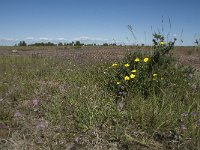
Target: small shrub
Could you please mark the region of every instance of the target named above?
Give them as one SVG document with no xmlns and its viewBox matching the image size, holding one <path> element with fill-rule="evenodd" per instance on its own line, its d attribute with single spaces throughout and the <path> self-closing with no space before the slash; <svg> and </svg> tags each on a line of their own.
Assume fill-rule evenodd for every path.
<svg viewBox="0 0 200 150">
<path fill-rule="evenodd" d="M 129 90 L 133 94 L 138 93 L 138 92 L 142 94 L 144 98 L 148 97 L 150 93 L 154 92 L 158 94 L 160 91 L 161 80 L 163 80 L 164 76 L 167 76 L 167 74 L 171 74 L 171 71 L 167 72 L 174 62 L 173 58 L 169 56 L 169 51 L 174 48 L 173 47 L 176 40 L 175 38 L 173 42 L 171 42 L 171 41 L 167 43 L 164 42 L 164 37 L 160 35 L 156 34 L 152 35 L 154 36 L 153 42 L 154 44 L 153 49 L 153 53 L 147 53 L 135 52 L 128 54 L 122 62 L 117 64 L 113 64 L 110 70 L 109 76 L 108 77 L 109 81 L 108 88 L 116 93 L 117 97 L 123 97 L 128 94 Z"/>
</svg>

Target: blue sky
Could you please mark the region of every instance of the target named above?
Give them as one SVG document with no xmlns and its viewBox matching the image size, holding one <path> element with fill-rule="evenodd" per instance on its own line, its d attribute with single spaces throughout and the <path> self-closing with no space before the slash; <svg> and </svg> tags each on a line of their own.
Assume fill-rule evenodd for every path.
<svg viewBox="0 0 200 150">
<path fill-rule="evenodd" d="M 4 45 L 17 42 L 23 40 L 31 42 L 40 41 L 64 41 L 81 40 L 87 42 L 113 42 L 115 41 L 119 43 L 135 43 L 135 41 L 127 27 L 127 25 L 132 25 L 135 34 L 137 38 L 137 43 L 142 43 L 151 44 L 152 35 L 151 26 L 152 26 L 153 31 L 157 31 L 163 27 L 161 21 L 163 15 L 164 21 L 163 25 L 165 36 L 169 32 L 180 40 L 178 40 L 177 44 L 181 44 L 180 39 L 182 29 L 183 29 L 182 40 L 184 41 L 183 45 L 193 45 L 195 37 L 200 35 L 200 8 L 199 10 L 200 0 L 0 0 L 0 45 Z M 168 17 L 171 21 L 171 29 L 169 28 Z"/>
</svg>

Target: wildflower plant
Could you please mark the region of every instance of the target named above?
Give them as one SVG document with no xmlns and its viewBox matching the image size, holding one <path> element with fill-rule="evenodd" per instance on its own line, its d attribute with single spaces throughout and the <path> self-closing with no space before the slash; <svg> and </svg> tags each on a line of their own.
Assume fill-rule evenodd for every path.
<svg viewBox="0 0 200 150">
<path fill-rule="evenodd" d="M 130 95 L 141 94 L 145 99 L 152 95 L 156 94 L 157 95 L 162 94 L 161 90 L 166 86 L 173 81 L 168 80 L 173 80 L 171 77 L 176 70 L 174 63 L 175 63 L 174 59 L 170 56 L 170 52 L 174 47 L 176 39 L 174 37 L 173 41 L 165 42 L 164 36 L 156 33 L 153 36 L 153 44 L 151 53 L 146 53 L 138 51 L 129 53 L 124 59 L 123 61 L 117 64 L 111 65 L 110 70 L 108 74 L 108 88 L 116 94 L 119 99 L 119 93 L 126 92 L 126 96 Z M 123 86 L 123 89 L 120 88 Z M 120 83 L 121 84 L 115 84 Z"/>
</svg>

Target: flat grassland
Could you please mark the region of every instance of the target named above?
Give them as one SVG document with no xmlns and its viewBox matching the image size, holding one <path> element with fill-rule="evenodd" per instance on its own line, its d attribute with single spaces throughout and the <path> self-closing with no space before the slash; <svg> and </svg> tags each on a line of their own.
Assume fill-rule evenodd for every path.
<svg viewBox="0 0 200 150">
<path fill-rule="evenodd" d="M 195 97 L 186 97 L 190 94 L 185 93 L 185 97 L 174 96 L 174 99 L 179 99 L 188 103 L 177 105 L 172 103 L 169 107 L 167 102 L 171 99 L 166 94 L 166 102 L 162 107 L 162 111 L 158 110 L 154 103 L 149 104 L 141 99 L 134 103 L 134 108 L 128 107 L 121 111 L 117 110 L 114 98 L 104 87 L 105 83 L 105 78 L 104 73 L 111 65 L 123 59 L 126 54 L 137 49 L 139 51 L 151 51 L 149 47 L 117 46 L 93 46 L 71 47 L 58 46 L 40 47 L 0 47 L 0 149 L 66 149 L 108 149 L 112 150 L 141 149 L 198 149 L 200 138 L 200 129 L 199 124 L 200 109 L 199 102 L 200 94 Z M 171 55 L 178 59 L 177 63 L 196 68 L 196 75 L 199 76 L 200 64 L 200 48 L 196 47 L 175 47 Z M 186 123 L 179 129 L 176 123 L 182 117 Z M 194 84 L 194 92 L 199 89 Z M 198 121 L 198 128 L 194 125 Z M 155 111 L 151 117 L 152 110 Z"/>
</svg>

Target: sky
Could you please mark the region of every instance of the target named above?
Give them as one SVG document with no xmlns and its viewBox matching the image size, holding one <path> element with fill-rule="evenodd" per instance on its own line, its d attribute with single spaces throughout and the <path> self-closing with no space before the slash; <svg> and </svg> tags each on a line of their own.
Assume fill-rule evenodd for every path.
<svg viewBox="0 0 200 150">
<path fill-rule="evenodd" d="M 165 36 L 170 35 L 168 39 L 169 40 L 174 37 L 178 38 L 177 45 L 194 45 L 195 38 L 199 38 L 200 34 L 200 0 L 0 0 L 0 45 L 11 45 L 20 41 L 21 39 L 31 43 L 40 41 L 47 42 L 47 41 L 54 42 L 69 42 L 79 40 L 86 43 L 94 42 L 99 43 L 107 43 L 136 44 L 144 43 L 149 45 L 152 44 L 152 33 L 160 31 L 165 35 Z M 136 38 L 133 37 L 126 25 L 131 25 Z M 171 29 L 170 27 L 169 18 L 171 23 Z M 165 31 L 162 32 L 162 27 Z"/>
</svg>

